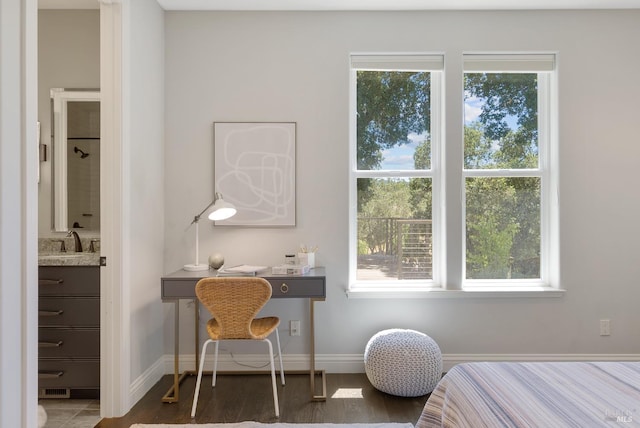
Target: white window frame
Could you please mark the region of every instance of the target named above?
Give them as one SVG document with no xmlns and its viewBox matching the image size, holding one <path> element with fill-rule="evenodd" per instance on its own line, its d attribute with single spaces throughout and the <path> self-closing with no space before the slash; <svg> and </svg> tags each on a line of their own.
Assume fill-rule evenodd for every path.
<svg viewBox="0 0 640 428">
<path fill-rule="evenodd" d="M 555 55 L 551 54 L 472 54 L 463 54 L 463 73 L 538 73 L 538 168 L 528 169 L 462 169 L 462 229 L 463 233 L 462 246 L 462 289 L 478 291 L 508 289 L 513 291 L 538 289 L 543 290 L 553 287 L 551 260 L 550 256 L 552 241 L 550 234 L 552 215 L 551 185 L 553 180 L 551 175 L 552 165 L 552 149 L 555 145 L 553 136 L 551 123 L 556 96 L 553 90 L 556 66 Z M 473 177 L 532 177 L 540 179 L 540 279 L 466 279 L 466 196 L 465 187 L 466 179 Z"/>
<path fill-rule="evenodd" d="M 350 65 L 350 107 L 349 244 L 349 278 L 347 294 L 350 298 L 429 298 L 526 297 L 561 297 L 564 293 L 559 284 L 558 182 L 558 126 L 557 53 L 463 53 L 462 61 L 446 61 L 456 65 L 456 69 L 417 68 L 411 61 L 425 57 L 437 57 L 444 64 L 444 54 L 380 55 L 352 54 Z M 445 101 L 447 111 L 464 111 L 464 99 L 445 99 L 445 79 L 461 84 L 464 72 L 535 72 L 539 73 L 538 107 L 539 129 L 539 168 L 530 170 L 466 170 L 457 155 L 462 154 L 464 132 L 450 132 L 458 141 L 445 141 L 445 129 L 465 124 L 445 123 Z M 357 178 L 388 178 L 394 174 L 398 176 L 431 177 L 433 192 L 433 280 L 357 281 Z M 541 238 L 540 280 L 466 280 L 465 213 L 465 181 L 468 176 L 532 176 L 541 178 Z M 356 108 L 356 70 L 432 71 L 431 93 L 431 133 L 432 155 L 430 171 L 357 171 Z M 445 178 L 458 170 L 459 178 L 447 183 Z M 445 224 L 446 218 L 459 218 L 460 222 Z M 445 150 L 445 146 L 458 145 L 461 149 Z M 432 67 L 437 61 L 422 60 Z M 460 257 L 446 257 L 456 253 Z"/>
<path fill-rule="evenodd" d="M 349 191 L 349 291 L 370 293 L 374 292 L 391 293 L 419 291 L 439 288 L 442 276 L 442 230 L 440 212 L 442 180 L 440 158 L 443 129 L 443 106 L 442 102 L 444 57 L 441 53 L 426 53 L 423 54 L 352 54 L 350 64 L 350 166 Z M 356 183 L 359 178 L 392 178 L 394 177 L 427 178 L 432 179 L 432 218 L 433 272 L 431 280 L 358 281 L 356 277 L 357 265 L 357 229 L 357 187 Z M 357 71 L 383 71 L 430 72 L 431 89 L 430 100 L 431 111 L 430 112 L 431 166 L 430 170 L 357 170 L 356 110 L 357 106 Z"/>
</svg>

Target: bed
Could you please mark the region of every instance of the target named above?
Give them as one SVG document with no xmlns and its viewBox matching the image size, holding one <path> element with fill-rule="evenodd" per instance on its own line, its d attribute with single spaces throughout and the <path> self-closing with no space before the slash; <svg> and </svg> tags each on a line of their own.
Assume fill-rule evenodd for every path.
<svg viewBox="0 0 640 428">
<path fill-rule="evenodd" d="M 468 427 L 473 428 L 492 427 L 539 427 L 544 428 L 577 427 L 640 427 L 640 362 L 582 362 L 510 363 L 489 362 L 485 363 L 468 363 L 456 365 L 444 376 L 431 394 L 417 423 L 415 428 L 452 427 Z"/>
</svg>

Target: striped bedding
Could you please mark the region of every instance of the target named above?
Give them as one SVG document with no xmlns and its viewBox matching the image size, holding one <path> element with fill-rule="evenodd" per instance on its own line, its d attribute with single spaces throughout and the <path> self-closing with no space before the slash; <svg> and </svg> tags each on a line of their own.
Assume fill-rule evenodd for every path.
<svg viewBox="0 0 640 428">
<path fill-rule="evenodd" d="M 640 362 L 561 362 L 539 363 L 508 363 L 489 362 L 458 364 L 446 374 L 431 394 L 415 428 L 450 427 L 531 427 L 550 428 L 571 427 L 580 428 L 603 427 L 640 427 Z"/>
</svg>

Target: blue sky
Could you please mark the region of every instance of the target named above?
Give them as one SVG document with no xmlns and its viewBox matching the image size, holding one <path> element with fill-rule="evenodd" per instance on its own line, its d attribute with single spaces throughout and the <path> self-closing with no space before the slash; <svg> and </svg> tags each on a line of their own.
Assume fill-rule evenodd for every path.
<svg viewBox="0 0 640 428">
<path fill-rule="evenodd" d="M 409 137 L 410 143 L 388 149 L 383 151 L 383 160 L 381 165 L 381 169 L 392 170 L 408 170 L 413 169 L 413 155 L 417 146 L 423 139 L 424 135 L 411 134 Z M 477 97 L 466 97 L 464 105 L 464 121 L 466 125 L 476 121 L 481 113 L 484 100 Z M 516 117 L 508 117 L 507 121 L 512 129 L 517 129 Z"/>
<path fill-rule="evenodd" d="M 381 167 L 383 169 L 398 170 L 408 170 L 413 169 L 413 156 L 416 148 L 424 138 L 424 135 L 410 134 L 409 137 L 410 143 L 388 149 L 383 151 L 383 159 Z"/>
<path fill-rule="evenodd" d="M 411 143 L 391 148 L 383 151 L 383 160 L 381 166 L 382 169 L 395 170 L 408 170 L 413 169 L 413 156 L 416 148 L 420 142 L 424 139 L 424 135 L 412 134 L 408 136 Z M 482 100 L 478 98 L 470 98 L 465 101 L 465 124 L 475 121 L 481 112 Z"/>
</svg>

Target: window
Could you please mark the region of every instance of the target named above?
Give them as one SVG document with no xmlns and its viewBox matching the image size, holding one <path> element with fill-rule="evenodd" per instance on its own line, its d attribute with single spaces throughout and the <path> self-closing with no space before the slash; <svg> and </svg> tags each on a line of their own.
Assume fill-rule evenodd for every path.
<svg viewBox="0 0 640 428">
<path fill-rule="evenodd" d="M 365 285 L 394 283 L 403 287 L 422 287 L 426 284 L 433 284 L 438 275 L 434 260 L 439 258 L 438 250 L 433 246 L 438 223 L 433 214 L 438 211 L 438 195 L 437 155 L 439 144 L 441 109 L 440 100 L 443 60 L 441 55 L 363 56 L 355 55 L 351 57 L 352 75 L 352 178 L 351 183 L 352 209 L 351 253 L 352 257 L 351 282 Z"/>
<path fill-rule="evenodd" d="M 550 72 L 554 70 L 554 56 L 548 55 L 464 55 L 464 159 L 463 163 L 464 197 L 465 266 L 464 285 L 468 287 L 486 284 L 487 280 L 492 284 L 541 284 L 546 280 L 545 239 L 543 229 L 549 219 L 547 194 L 549 171 Z"/>
<path fill-rule="evenodd" d="M 436 289 L 472 290 L 541 288 L 554 284 L 557 268 L 557 228 L 554 219 L 557 204 L 550 195 L 555 177 L 553 147 L 554 86 L 555 54 L 507 55 L 468 54 L 463 56 L 463 70 L 446 70 L 451 79 L 462 79 L 463 99 L 454 100 L 443 97 L 444 59 L 442 55 L 351 55 L 351 74 L 350 290 L 398 291 Z M 443 121 L 444 103 L 457 104 L 464 113 L 462 124 Z M 462 126 L 464 132 L 449 132 L 462 137 L 458 140 L 440 141 L 445 130 Z"/>
</svg>

